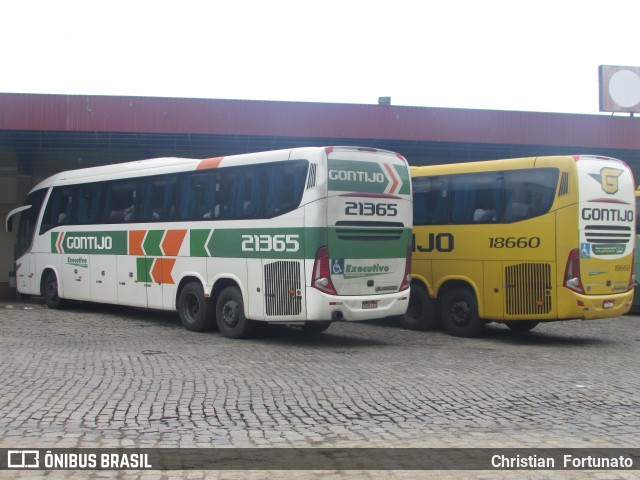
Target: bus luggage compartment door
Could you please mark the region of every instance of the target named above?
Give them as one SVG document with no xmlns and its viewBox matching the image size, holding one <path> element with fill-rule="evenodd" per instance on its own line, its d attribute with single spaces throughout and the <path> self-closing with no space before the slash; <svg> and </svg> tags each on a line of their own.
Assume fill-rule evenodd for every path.
<svg viewBox="0 0 640 480">
<path fill-rule="evenodd" d="M 537 262 L 504 262 L 504 277 L 505 319 L 552 318 L 554 310 L 553 299 L 553 273 L 555 269 L 553 263 Z"/>
</svg>

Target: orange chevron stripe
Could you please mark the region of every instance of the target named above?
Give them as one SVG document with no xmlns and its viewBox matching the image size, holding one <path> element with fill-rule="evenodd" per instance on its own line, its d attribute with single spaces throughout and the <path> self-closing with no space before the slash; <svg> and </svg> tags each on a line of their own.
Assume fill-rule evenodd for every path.
<svg viewBox="0 0 640 480">
<path fill-rule="evenodd" d="M 392 167 L 388 164 L 385 163 L 383 164 L 389 175 L 392 181 L 392 185 L 388 193 L 395 193 L 396 190 L 399 184 L 399 182 L 394 172 Z"/>
<path fill-rule="evenodd" d="M 177 256 L 187 232 L 186 228 L 185 230 L 168 230 L 161 244 L 162 252 L 167 256 Z"/>
<path fill-rule="evenodd" d="M 56 246 L 58 253 L 63 253 L 63 245 L 62 247 L 63 238 L 65 234 L 65 232 L 60 232 L 56 245 Z"/>
<path fill-rule="evenodd" d="M 225 157 L 217 157 L 213 158 L 210 158 L 201 160 L 197 167 L 197 170 L 208 169 L 217 168 L 221 162 L 224 158 Z"/>
<path fill-rule="evenodd" d="M 172 270 L 176 261 L 176 258 L 156 258 L 154 262 L 153 266 L 151 270 L 151 276 L 155 283 L 169 284 L 173 284 L 175 283 L 172 276 Z"/>
<path fill-rule="evenodd" d="M 145 254 L 142 245 L 145 236 L 147 232 L 143 230 L 139 231 L 129 231 L 129 255 L 135 255 L 144 256 Z"/>
</svg>

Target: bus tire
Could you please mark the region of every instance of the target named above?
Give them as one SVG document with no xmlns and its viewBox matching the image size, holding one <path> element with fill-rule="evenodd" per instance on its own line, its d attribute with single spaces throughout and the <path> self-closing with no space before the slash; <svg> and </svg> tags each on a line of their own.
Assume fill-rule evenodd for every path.
<svg viewBox="0 0 640 480">
<path fill-rule="evenodd" d="M 521 320 L 519 321 L 515 321 L 505 322 L 508 328 L 516 332 L 526 332 L 532 330 L 541 322 L 533 320 Z"/>
<path fill-rule="evenodd" d="M 328 329 L 332 323 L 331 321 L 320 321 L 318 322 L 307 322 L 301 327 L 301 331 L 306 334 L 310 334 L 310 335 L 322 333 Z"/>
<path fill-rule="evenodd" d="M 460 337 L 475 337 L 481 334 L 484 328 L 484 322 L 479 316 L 476 296 L 469 288 L 455 288 L 444 293 L 441 306 L 442 310 L 442 322 L 446 331 L 452 335 Z"/>
<path fill-rule="evenodd" d="M 65 308 L 66 304 L 65 300 L 60 297 L 59 293 L 57 276 L 54 271 L 48 271 L 44 279 L 42 288 L 46 306 L 51 309 L 60 309 Z"/>
<path fill-rule="evenodd" d="M 208 331 L 212 325 L 212 316 L 211 301 L 205 297 L 202 285 L 198 282 L 190 282 L 184 285 L 180 292 L 178 300 L 178 310 L 182 324 L 188 330 L 198 332 Z"/>
<path fill-rule="evenodd" d="M 239 289 L 234 286 L 223 288 L 219 295 L 216 304 L 216 319 L 220 331 L 226 338 L 235 339 L 246 338 L 252 334 L 255 326 L 255 323 L 245 317 L 242 295 Z"/>
<path fill-rule="evenodd" d="M 440 325 L 440 321 L 437 315 L 434 301 L 430 298 L 428 293 L 422 285 L 414 284 L 411 288 L 409 303 L 406 314 L 400 317 L 400 321 L 403 327 L 410 330 L 424 331 L 429 330 L 434 330 Z"/>
</svg>

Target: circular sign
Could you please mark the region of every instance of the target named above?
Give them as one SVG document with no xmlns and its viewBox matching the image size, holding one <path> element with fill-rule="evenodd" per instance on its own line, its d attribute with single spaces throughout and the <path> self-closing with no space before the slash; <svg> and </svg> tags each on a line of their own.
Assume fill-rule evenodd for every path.
<svg viewBox="0 0 640 480">
<path fill-rule="evenodd" d="M 640 102 L 640 76 L 635 72 L 628 70 L 620 70 L 611 77 L 609 84 L 609 92 L 612 100 L 622 107 L 632 107 Z"/>
</svg>

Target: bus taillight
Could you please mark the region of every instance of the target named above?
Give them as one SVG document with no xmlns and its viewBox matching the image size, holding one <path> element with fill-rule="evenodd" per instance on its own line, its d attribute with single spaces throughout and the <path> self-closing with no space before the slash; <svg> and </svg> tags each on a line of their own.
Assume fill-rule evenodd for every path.
<svg viewBox="0 0 640 480">
<path fill-rule="evenodd" d="M 584 294 L 584 289 L 580 277 L 580 255 L 578 249 L 573 249 L 569 254 L 566 266 L 564 280 L 564 286 L 576 292 Z"/>
<path fill-rule="evenodd" d="M 402 282 L 400 286 L 399 291 L 405 290 L 409 288 L 411 281 L 411 267 L 412 251 L 410 246 L 407 251 L 406 261 L 404 275 Z"/>
<path fill-rule="evenodd" d="M 312 286 L 317 289 L 325 293 L 333 295 L 337 295 L 337 292 L 331 281 L 330 268 L 329 254 L 327 246 L 322 246 L 317 250 L 313 270 Z"/>
</svg>

